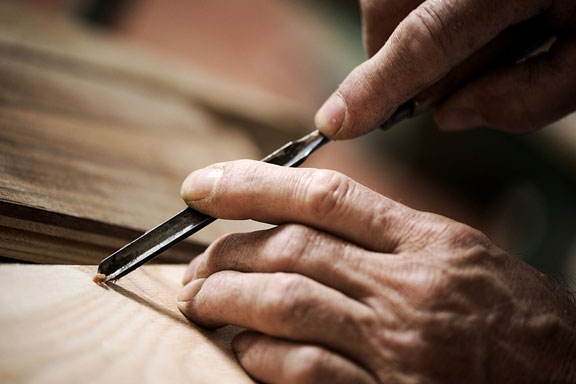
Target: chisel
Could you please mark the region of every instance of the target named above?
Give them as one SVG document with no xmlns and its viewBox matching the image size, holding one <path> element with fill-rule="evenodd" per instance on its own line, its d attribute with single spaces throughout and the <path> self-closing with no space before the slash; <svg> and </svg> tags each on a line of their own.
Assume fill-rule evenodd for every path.
<svg viewBox="0 0 576 384">
<path fill-rule="evenodd" d="M 164 251 L 210 224 L 216 219 L 189 208 L 188 207 L 165 222 L 148 231 L 135 240 L 123 247 L 106 258 L 99 264 L 97 273 L 94 277 L 95 282 L 102 283 L 119 279 L 160 254 Z M 260 161 L 287 167 L 296 167 L 303 163 L 308 157 L 312 153 L 331 140 L 317 130 L 297 140 L 288 143 Z M 411 115 L 413 111 L 413 104 L 409 102 L 399 107 L 395 113 L 389 118 L 385 125 L 387 127 L 396 123 Z"/>
</svg>

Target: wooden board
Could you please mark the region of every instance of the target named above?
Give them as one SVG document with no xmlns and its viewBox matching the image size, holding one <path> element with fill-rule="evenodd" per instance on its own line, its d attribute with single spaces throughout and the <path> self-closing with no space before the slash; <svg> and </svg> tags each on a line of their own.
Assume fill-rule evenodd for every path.
<svg viewBox="0 0 576 384">
<path fill-rule="evenodd" d="M 217 331 L 202 330 L 184 318 L 176 307 L 176 297 L 184 266 L 149 266 L 141 268 L 107 288 L 96 285 L 91 279 L 95 271 L 94 266 L 52 266 L 0 264 L 0 383 L 196 383 L 252 383 L 238 364 L 230 348 L 231 338 L 239 331 L 231 326 Z"/>
<path fill-rule="evenodd" d="M 147 55 L 131 55 L 112 39 L 102 38 L 62 22 L 57 23 L 27 11 L 11 2 L 0 3 L 0 153 L 0 256 L 21 260 L 46 263 L 93 264 L 147 230 L 161 223 L 185 207 L 179 195 L 180 184 L 189 172 L 215 162 L 244 158 L 260 159 L 263 153 L 241 127 L 250 122 L 245 115 L 236 115 L 236 106 L 227 111 L 200 101 L 200 94 L 182 91 L 174 74 L 186 78 L 184 70 L 154 65 L 155 61 Z M 199 244 L 206 244 L 225 232 L 251 230 L 263 227 L 248 223 L 242 224 L 218 221 L 196 235 L 188 244 L 166 252 L 160 260 L 176 262 L 187 261 L 203 249 Z M 209 99 L 219 92 L 217 86 L 210 94 Z"/>
<path fill-rule="evenodd" d="M 218 161 L 260 156 L 243 133 L 212 124 L 208 115 L 204 112 L 161 97 L 147 96 L 87 79 L 76 78 L 63 73 L 53 73 L 28 63 L 17 62 L 5 57 L 0 59 L 0 77 L 10 80 L 0 84 L 0 163 L 0 199 L 77 217 L 81 217 L 134 229 L 148 229 L 185 207 L 179 195 L 180 184 L 189 172 Z"/>
<path fill-rule="evenodd" d="M 102 259 L 142 234 L 142 232 L 111 225 L 107 225 L 97 222 L 65 216 L 59 214 L 6 203 L 0 204 L 3 213 L 0 217 L 0 256 L 5 258 L 51 264 L 69 264 L 73 262 L 80 264 L 91 264 Z M 168 263 L 184 263 L 189 261 L 204 250 L 205 246 L 192 241 L 186 241 L 177 245 L 157 258 L 153 262 Z"/>
</svg>

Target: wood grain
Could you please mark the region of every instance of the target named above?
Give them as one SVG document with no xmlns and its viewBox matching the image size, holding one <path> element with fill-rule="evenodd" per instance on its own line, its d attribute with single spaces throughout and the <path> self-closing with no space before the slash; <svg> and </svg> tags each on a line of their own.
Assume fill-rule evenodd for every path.
<svg viewBox="0 0 576 384">
<path fill-rule="evenodd" d="M 106 288 L 95 284 L 91 279 L 96 269 L 92 266 L 53 266 L 0 264 L 0 381 L 4 383 L 81 383 L 252 383 L 238 364 L 230 348 L 230 342 L 237 329 L 229 327 L 216 331 L 208 331 L 198 328 L 183 317 L 176 307 L 176 296 L 184 266 L 148 266 L 140 269 Z"/>
<path fill-rule="evenodd" d="M 25 209 L 23 213 L 22 206 L 16 206 L 20 209 L 12 210 L 14 206 L 7 203 L 0 204 L 4 213 L 14 216 L 0 215 L 0 255 L 10 259 L 52 264 L 69 264 L 73 262 L 80 264 L 90 264 L 97 260 L 101 260 L 143 233 L 87 220 L 79 220 L 46 211 L 40 211 L 36 209 Z M 154 263 L 186 263 L 204 250 L 205 246 L 187 240 L 177 245 L 153 260 Z M 73 228 L 74 223 L 78 224 L 78 228 Z"/>
<path fill-rule="evenodd" d="M 111 252 L 185 208 L 178 192 L 181 182 L 189 172 L 212 163 L 242 158 L 258 159 L 263 155 L 251 136 L 240 128 L 255 121 L 262 126 L 264 120 L 249 120 L 245 113 L 237 115 L 237 105 L 228 109 L 201 100 L 202 89 L 207 92 L 206 97 L 211 100 L 226 88 L 196 88 L 185 79 L 202 75 L 164 64 L 148 55 L 136 53 L 112 39 L 97 36 L 56 18 L 43 17 L 9 1 L 0 3 L 0 166 L 0 256 L 29 261 L 49 263 L 94 264 Z M 225 232 L 254 230 L 262 227 L 249 222 L 237 223 L 219 221 L 200 232 L 188 244 L 165 253 L 163 260 L 182 262 L 201 252 L 200 244 L 206 244 Z M 188 85 L 180 85 L 178 78 Z"/>
<path fill-rule="evenodd" d="M 241 133 L 210 124 L 209 116 L 200 111 L 185 107 L 173 101 L 165 108 L 166 101 L 127 92 L 83 79 L 69 78 L 66 74 L 43 73 L 41 69 L 0 59 L 0 77 L 12 79 L 0 85 L 0 170 L 3 176 L 0 182 L 0 199 L 77 217 L 82 217 L 135 229 L 145 230 L 159 223 L 185 207 L 178 193 L 181 182 L 189 172 L 218 161 L 258 157 L 257 151 Z M 121 115 L 120 108 L 127 112 Z"/>
</svg>

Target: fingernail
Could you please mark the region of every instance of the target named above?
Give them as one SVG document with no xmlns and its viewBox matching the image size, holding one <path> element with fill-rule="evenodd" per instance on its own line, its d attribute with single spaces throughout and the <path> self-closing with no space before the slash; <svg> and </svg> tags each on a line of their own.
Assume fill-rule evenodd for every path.
<svg viewBox="0 0 576 384">
<path fill-rule="evenodd" d="M 181 196 L 186 201 L 193 201 L 203 199 L 210 195 L 215 185 L 221 177 L 223 172 L 222 168 L 216 167 L 208 167 L 191 173 L 184 181 L 181 190 Z"/>
<path fill-rule="evenodd" d="M 183 311 L 185 310 L 189 302 L 195 297 L 202 287 L 206 279 L 197 279 L 199 280 L 194 280 L 189 283 L 184 287 L 181 290 L 178 297 L 178 307 Z"/>
<path fill-rule="evenodd" d="M 480 114 L 475 110 L 467 108 L 456 108 L 454 109 L 448 109 L 437 118 L 437 122 L 441 130 L 446 131 L 461 131 L 476 128 L 485 124 L 484 120 Z"/>
<path fill-rule="evenodd" d="M 334 134 L 341 128 L 346 116 L 346 104 L 343 98 L 338 93 L 334 93 L 321 107 L 317 112 L 315 116 L 315 124 L 318 129 L 324 133 L 330 135 Z"/>
</svg>

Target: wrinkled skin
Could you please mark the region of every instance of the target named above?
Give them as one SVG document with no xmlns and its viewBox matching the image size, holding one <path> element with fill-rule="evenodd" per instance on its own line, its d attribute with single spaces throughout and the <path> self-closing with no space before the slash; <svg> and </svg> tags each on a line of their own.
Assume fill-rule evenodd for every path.
<svg viewBox="0 0 576 384">
<path fill-rule="evenodd" d="M 467 226 L 439 216 L 406 208 L 335 172 L 304 169 L 288 169 L 246 160 L 216 165 L 191 174 L 182 187 L 183 197 L 191 207 L 216 217 L 232 219 L 253 219 L 279 225 L 272 230 L 223 236 L 188 266 L 178 304 L 185 316 L 210 329 L 230 324 L 248 328 L 232 344 L 244 369 L 257 380 L 269 383 L 576 383 L 576 309 L 569 296 L 539 272 L 494 246 L 483 234 Z M 379 126 L 401 103 L 435 89 L 438 80 L 456 73 L 462 64 L 481 56 L 514 25 L 539 17 L 545 27 L 557 37 L 550 51 L 517 63 L 503 63 L 477 74 L 441 103 L 434 116 L 441 130 L 460 130 L 482 125 L 513 132 L 532 131 L 576 109 L 576 3 L 572 0 L 405 0 L 362 0 L 365 45 L 370 58 L 350 73 L 316 115 L 316 126 L 333 140 L 357 137 Z M 511 41 L 511 48 L 524 42 Z"/>
<path fill-rule="evenodd" d="M 185 315 L 200 325 L 211 328 L 232 324 L 249 329 L 234 340 L 233 346 L 244 369 L 258 381 L 273 383 L 496 383 L 571 382 L 576 381 L 575 310 L 568 296 L 537 271 L 494 246 L 483 234 L 467 226 L 437 215 L 416 211 L 392 201 L 336 172 L 310 169 L 292 169 L 246 160 L 220 164 L 192 173 L 183 185 L 182 195 L 191 207 L 216 217 L 232 219 L 253 219 L 279 225 L 273 229 L 244 234 L 233 234 L 222 237 L 189 265 L 179 299 L 179 307 Z"/>
<path fill-rule="evenodd" d="M 572 0 L 401 0 L 360 0 L 363 12 L 364 40 L 369 59 L 352 71 L 316 116 L 316 126 L 327 135 L 335 139 L 344 139 L 359 136 L 381 125 L 400 104 L 418 95 L 446 76 L 452 76 L 460 64 L 474 56 L 484 56 L 484 46 L 500 39 L 511 26 L 540 19 L 538 30 L 546 30 L 556 37 L 556 41 L 548 52 L 518 63 L 502 63 L 483 72 L 471 74 L 471 81 L 465 83 L 440 104 L 435 114 L 436 123 L 443 130 L 459 130 L 485 126 L 513 132 L 533 131 L 576 110 L 576 2 Z M 531 41 L 545 32 L 532 31 L 504 44 L 500 57 L 520 46 L 531 45 Z"/>
</svg>

